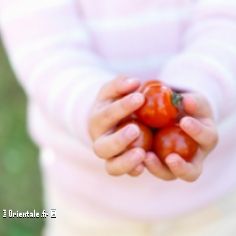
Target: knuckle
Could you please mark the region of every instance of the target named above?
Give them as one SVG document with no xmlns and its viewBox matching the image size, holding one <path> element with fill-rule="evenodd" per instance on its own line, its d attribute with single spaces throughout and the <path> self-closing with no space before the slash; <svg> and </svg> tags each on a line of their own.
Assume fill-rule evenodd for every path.
<svg viewBox="0 0 236 236">
<path fill-rule="evenodd" d="M 186 181 L 187 182 L 191 183 L 196 181 L 200 176 L 202 172 L 202 166 L 198 166 L 196 170 L 192 173 L 191 174 L 185 173 L 183 171 L 182 175 L 181 173 L 177 176 L 180 178 Z"/>
<path fill-rule="evenodd" d="M 158 170 L 157 170 L 154 172 L 153 173 L 157 178 L 167 181 L 171 181 L 177 178 L 173 175 L 169 173 L 162 173 Z"/>
<path fill-rule="evenodd" d="M 121 119 L 130 114 L 133 111 L 130 111 L 130 108 L 128 104 L 128 99 L 125 97 L 119 100 L 114 103 L 114 110 L 111 115 L 113 119 L 113 121 L 116 121 L 117 119 Z"/>
<path fill-rule="evenodd" d="M 107 167 L 106 170 L 107 173 L 112 176 L 117 176 L 117 175 L 114 171 L 113 169 Z"/>
<path fill-rule="evenodd" d="M 120 169 L 120 168 L 115 167 L 114 165 L 108 162 L 106 164 L 106 171 L 109 175 L 114 176 L 119 176 L 123 174 Z"/>
<path fill-rule="evenodd" d="M 162 179 L 166 181 L 171 181 L 176 180 L 176 177 L 175 176 L 167 175 L 165 176 L 163 176 Z"/>
<path fill-rule="evenodd" d="M 213 148 L 214 147 L 218 144 L 219 140 L 219 136 L 218 136 L 217 132 L 216 132 L 212 141 Z"/>
<path fill-rule="evenodd" d="M 96 136 L 95 132 L 96 134 L 95 130 L 92 125 L 89 125 L 88 130 L 89 135 L 93 142 L 95 140 Z"/>
<path fill-rule="evenodd" d="M 113 106 L 108 107 L 103 111 L 103 115 L 102 119 L 104 124 L 113 124 L 117 123 L 120 119 L 124 118 L 125 116 L 129 114 L 129 111 L 126 105 L 125 106 L 125 102 L 121 100 L 122 101 L 117 101 L 117 102 L 113 104 Z"/>
<path fill-rule="evenodd" d="M 135 177 L 141 175 L 143 170 L 143 166 L 139 166 L 137 167 L 128 173 L 129 175 Z"/>
<path fill-rule="evenodd" d="M 130 109 L 130 100 L 132 95 L 129 95 L 120 100 L 119 105 L 120 110 L 125 111 L 128 109 Z"/>
<path fill-rule="evenodd" d="M 208 140 L 210 149 L 212 149 L 218 144 L 219 140 L 218 134 L 215 132 L 210 136 L 209 135 Z"/>
<path fill-rule="evenodd" d="M 116 121 L 116 113 L 112 110 L 110 106 L 106 108 L 103 112 L 103 123 L 114 123 L 112 122 Z"/>
<path fill-rule="evenodd" d="M 98 96 L 102 96 L 106 91 L 109 86 L 110 88 L 110 86 L 113 82 L 114 81 L 110 81 L 105 83 L 104 84 L 101 88 L 99 93 Z"/>
<path fill-rule="evenodd" d="M 114 140 L 113 144 L 110 146 L 111 150 L 115 153 L 120 153 L 118 152 L 124 151 L 124 150 L 126 147 L 126 140 L 120 137 L 115 137 Z"/>
<path fill-rule="evenodd" d="M 128 174 L 132 177 L 136 177 L 140 175 L 141 173 L 138 171 L 133 171 Z"/>
<path fill-rule="evenodd" d="M 109 174 L 115 176 L 120 176 L 130 172 L 134 167 L 134 165 L 128 161 L 130 156 L 128 153 L 125 153 L 121 155 L 116 157 L 115 159 L 111 159 L 106 161 L 106 169 Z"/>
<path fill-rule="evenodd" d="M 98 157 L 103 158 L 105 157 L 103 150 L 103 149 L 100 144 L 99 141 L 95 141 L 93 145 L 93 149 L 95 153 Z"/>
<path fill-rule="evenodd" d="M 109 150 L 109 153 L 111 153 L 113 157 L 114 156 L 117 155 L 122 152 L 124 151 L 125 147 L 124 143 L 118 139 L 116 141 L 116 138 L 113 142 L 112 140 L 112 144 L 108 146 L 106 146 L 106 150 L 110 149 Z"/>
<path fill-rule="evenodd" d="M 99 134 L 100 133 L 99 129 L 100 131 L 100 126 L 98 125 L 99 121 L 98 123 L 98 117 L 94 115 L 92 116 L 90 116 L 88 120 L 88 132 L 92 140 L 94 141 Z"/>
<path fill-rule="evenodd" d="M 192 183 L 196 181 L 197 180 L 199 176 L 188 176 L 184 178 L 183 179 L 187 182 Z"/>
<path fill-rule="evenodd" d="M 178 177 L 178 178 L 182 179 L 186 181 L 188 181 L 192 179 L 193 177 L 194 176 L 190 176 L 184 171 L 178 171 L 178 175 L 177 173 Z"/>
<path fill-rule="evenodd" d="M 142 105 L 142 103 L 144 100 L 144 99 L 143 95 L 137 92 L 130 94 L 121 99 L 120 102 L 119 107 L 121 112 L 122 112 L 126 115 L 130 114 L 132 112 Z"/>
<path fill-rule="evenodd" d="M 101 158 L 104 159 L 108 159 L 113 156 L 117 155 L 122 152 L 125 151 L 127 145 L 124 139 L 119 136 L 121 135 L 117 134 L 112 134 L 114 135 L 107 136 L 103 136 L 99 138 L 95 141 L 93 145 L 93 149 L 96 155 Z"/>
</svg>

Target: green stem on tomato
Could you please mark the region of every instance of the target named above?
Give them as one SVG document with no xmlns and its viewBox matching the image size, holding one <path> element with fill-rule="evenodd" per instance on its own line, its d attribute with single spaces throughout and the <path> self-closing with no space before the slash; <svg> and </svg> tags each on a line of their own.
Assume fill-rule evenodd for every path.
<svg viewBox="0 0 236 236">
<path fill-rule="evenodd" d="M 172 98 L 172 103 L 175 107 L 180 108 L 182 106 L 182 102 L 183 98 L 181 94 L 174 92 L 173 91 Z"/>
<path fill-rule="evenodd" d="M 177 121 L 179 122 L 181 118 L 185 116 L 185 113 L 183 105 L 183 96 L 179 93 L 173 92 L 172 97 L 172 103 L 176 108 L 178 111 Z"/>
</svg>

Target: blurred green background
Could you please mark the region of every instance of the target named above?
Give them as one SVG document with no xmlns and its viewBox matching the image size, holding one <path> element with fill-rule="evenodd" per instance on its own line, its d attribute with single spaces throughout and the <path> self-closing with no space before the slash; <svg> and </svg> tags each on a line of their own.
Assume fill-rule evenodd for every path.
<svg viewBox="0 0 236 236">
<path fill-rule="evenodd" d="M 31 141 L 26 130 L 26 98 L 23 91 L 16 80 L 8 62 L 0 38 L 0 212 L 0 236 L 39 236 L 44 222 L 40 219 L 2 219 L 3 209 L 12 209 L 16 211 L 24 211 L 31 210 L 42 211 L 42 189 L 40 176 L 40 172 L 38 164 L 38 151 Z"/>
</svg>

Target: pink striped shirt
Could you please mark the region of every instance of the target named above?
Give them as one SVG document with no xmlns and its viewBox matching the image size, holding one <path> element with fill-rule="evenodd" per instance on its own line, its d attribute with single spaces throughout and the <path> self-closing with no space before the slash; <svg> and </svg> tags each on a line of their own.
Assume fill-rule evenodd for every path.
<svg viewBox="0 0 236 236">
<path fill-rule="evenodd" d="M 27 93 L 29 104 L 29 129 L 32 136 L 41 149 L 50 150 L 52 156 L 43 160 L 43 172 L 46 178 L 74 203 L 122 216 L 153 219 L 158 217 L 171 216 L 205 205 L 236 186 L 236 148 L 235 144 L 236 116 L 235 108 L 236 94 L 236 2 L 232 0 L 99 0 L 0 0 L 0 20 L 1 32 L 13 67 L 21 84 Z M 200 92 L 207 97 L 214 111 L 220 134 L 220 143 L 205 162 L 205 170 L 199 180 L 191 184 L 180 181 L 166 182 L 154 178 L 147 173 L 136 179 L 126 176 L 115 178 L 109 176 L 104 172 L 103 162 L 93 154 L 87 130 L 87 116 L 96 95 L 102 85 L 120 73 L 144 79 L 156 77 L 175 87 Z"/>
</svg>

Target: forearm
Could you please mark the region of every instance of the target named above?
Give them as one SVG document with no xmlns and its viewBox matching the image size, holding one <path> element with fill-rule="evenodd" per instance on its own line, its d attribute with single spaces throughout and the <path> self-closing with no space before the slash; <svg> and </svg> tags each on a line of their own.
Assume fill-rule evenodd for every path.
<svg viewBox="0 0 236 236">
<path fill-rule="evenodd" d="M 104 67 L 103 61 L 95 54 L 91 51 L 90 39 L 75 9 L 74 1 L 55 4 L 54 1 L 48 1 L 46 5 L 38 3 L 36 5 L 26 4 L 22 4 L 18 14 L 14 15 L 12 12 L 18 7 L 13 5 L 14 1 L 5 5 L 1 10 L 3 14 L 1 16 L 1 28 L 4 41 L 11 61 L 18 78 L 30 99 L 33 99 L 47 115 L 68 132 L 83 139 L 86 128 L 86 118 L 88 111 L 96 96 L 97 90 L 107 81 L 115 76 Z"/>
<path fill-rule="evenodd" d="M 213 109 L 214 114 L 218 121 L 222 120 L 225 117 L 230 115 L 235 106 L 236 96 L 236 72 L 235 68 L 236 60 L 236 24 L 236 4 L 234 3 L 229 4 L 230 1 L 222 1 L 217 4 L 208 0 L 208 4 L 200 1 L 200 2 L 194 15 L 192 24 L 186 34 L 183 44 L 184 46 L 180 53 L 169 62 L 162 72 L 161 78 L 172 85 L 180 88 L 199 92 L 207 97 Z M 231 11 L 233 7 L 235 11 Z"/>
</svg>

